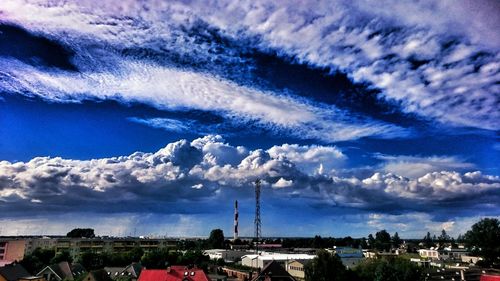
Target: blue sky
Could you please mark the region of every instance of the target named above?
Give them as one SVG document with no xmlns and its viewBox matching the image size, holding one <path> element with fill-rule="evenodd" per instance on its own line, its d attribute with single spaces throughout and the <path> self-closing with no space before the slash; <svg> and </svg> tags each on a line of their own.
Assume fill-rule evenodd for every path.
<svg viewBox="0 0 500 281">
<path fill-rule="evenodd" d="M 268 236 L 366 236 L 383 228 L 409 238 L 444 229 L 456 236 L 483 216 L 500 216 L 500 145 L 498 141 L 500 124 L 500 38 L 498 34 L 500 5 L 495 1 L 329 1 L 274 4 L 268 1 L 126 1 L 114 2 L 5 0 L 0 5 L 0 209 L 2 213 L 0 234 L 61 234 L 73 227 L 94 227 L 99 234 L 197 236 L 207 235 L 212 228 L 221 228 L 231 236 L 233 201 L 240 200 L 241 234 L 253 235 L 253 181 L 263 180 L 263 235 Z"/>
</svg>

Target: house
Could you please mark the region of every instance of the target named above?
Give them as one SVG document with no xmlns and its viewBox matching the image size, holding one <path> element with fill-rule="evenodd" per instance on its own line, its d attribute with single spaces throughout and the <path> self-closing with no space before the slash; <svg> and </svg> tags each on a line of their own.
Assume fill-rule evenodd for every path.
<svg viewBox="0 0 500 281">
<path fill-rule="evenodd" d="M 359 264 L 364 258 L 363 252 L 362 249 L 360 249 L 349 247 L 334 247 L 334 248 L 333 252 L 340 257 L 341 260 L 344 266 L 348 268 L 352 268 Z"/>
<path fill-rule="evenodd" d="M 439 254 L 437 250 L 430 248 L 432 249 L 419 249 L 418 252 L 419 254 L 422 258 L 437 259 L 439 258 Z"/>
<path fill-rule="evenodd" d="M 251 280 L 253 281 L 296 281 L 296 279 L 289 274 L 278 262 L 274 261 L 268 263 L 256 277 Z"/>
<path fill-rule="evenodd" d="M 289 262 L 286 269 L 288 273 L 296 279 L 299 280 L 304 280 L 305 278 L 305 265 L 312 261 L 310 260 L 294 260 Z"/>
<path fill-rule="evenodd" d="M 139 277 L 138 281 L 210 281 L 210 279 L 205 273 L 202 269 L 194 268 L 190 268 L 183 266 L 171 266 L 164 270 L 153 270 L 143 269 Z"/>
<path fill-rule="evenodd" d="M 71 270 L 75 279 L 79 277 L 80 275 L 85 274 L 87 273 L 86 269 L 79 263 L 72 263 L 71 266 Z"/>
<path fill-rule="evenodd" d="M 142 269 L 141 265 L 137 263 L 133 263 L 125 267 L 104 267 L 104 269 L 107 273 L 110 278 L 114 280 L 119 279 L 118 277 L 130 277 L 127 279 L 134 281 L 136 281 L 138 278 Z"/>
<path fill-rule="evenodd" d="M 37 272 L 37 276 L 42 276 L 48 281 L 74 280 L 74 277 L 70 266 L 68 262 L 64 261 L 57 264 L 55 264 L 47 266 L 38 273 Z"/>
<path fill-rule="evenodd" d="M 31 275 L 22 265 L 15 263 L 0 267 L 0 281 L 9 281 L 28 280 L 39 281 L 43 281 L 45 280 L 41 277 L 37 277 L 31 276 Z"/>
<path fill-rule="evenodd" d="M 281 264 L 285 269 L 286 263 L 292 260 L 308 260 L 312 259 L 316 257 L 315 255 L 301 254 L 290 254 L 280 253 L 266 252 L 262 252 L 258 255 L 252 254 L 246 255 L 241 258 L 241 265 L 248 266 L 254 268 L 263 268 L 267 266 L 271 262 L 275 261 Z"/>
<path fill-rule="evenodd" d="M 209 249 L 211 250 L 206 250 L 203 255 L 207 255 L 213 260 L 224 259 L 225 262 L 234 262 L 238 260 L 243 256 L 247 254 L 248 254 L 248 252 L 242 251 L 229 250 L 217 249 Z"/>
<path fill-rule="evenodd" d="M 108 275 L 106 271 L 102 269 L 100 270 L 95 270 L 90 272 L 82 279 L 80 280 L 85 281 L 113 281 Z"/>
</svg>

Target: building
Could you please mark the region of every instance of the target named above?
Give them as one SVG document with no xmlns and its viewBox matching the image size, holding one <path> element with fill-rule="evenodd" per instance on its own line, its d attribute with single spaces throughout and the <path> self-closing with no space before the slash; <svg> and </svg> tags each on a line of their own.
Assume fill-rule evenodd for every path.
<svg viewBox="0 0 500 281">
<path fill-rule="evenodd" d="M 70 267 L 69 263 L 64 261 L 65 262 L 61 262 L 58 264 L 52 264 L 54 265 L 47 266 L 38 273 L 37 272 L 37 276 L 42 276 L 48 281 L 74 280 L 74 276 Z"/>
<path fill-rule="evenodd" d="M 108 276 L 107 272 L 102 269 L 100 270 L 95 270 L 88 273 L 82 280 L 83 281 L 112 281 L 112 279 Z"/>
<path fill-rule="evenodd" d="M 273 261 L 275 261 L 283 267 L 286 268 L 287 262 L 295 260 L 310 260 L 315 258 L 315 255 L 303 254 L 294 254 L 278 253 L 266 252 L 262 252 L 258 255 L 253 254 L 242 256 L 241 261 L 242 265 L 254 268 L 263 268 Z"/>
<path fill-rule="evenodd" d="M 437 259 L 435 260 L 439 259 L 439 253 L 437 250 L 431 249 L 419 249 L 418 252 L 419 254 L 422 258 Z"/>
<path fill-rule="evenodd" d="M 271 261 L 271 262 L 267 264 L 257 276 L 252 279 L 252 281 L 296 281 L 296 279 L 291 276 L 277 261 Z"/>
<path fill-rule="evenodd" d="M 55 237 L 27 237 L 29 238 L 18 239 L 0 238 L 0 262 L 5 261 L 23 260 L 24 255 L 32 253 L 36 248 L 47 249 L 53 249 L 58 253 L 65 251 L 69 252 L 73 258 L 77 258 L 81 253 L 90 251 L 97 253 L 107 252 L 110 253 L 119 253 L 128 252 L 136 248 L 141 248 L 145 253 L 157 249 L 171 249 L 177 246 L 178 239 L 170 238 L 160 238 L 156 239 L 131 237 L 127 238 L 113 238 L 107 237 L 85 238 Z"/>
<path fill-rule="evenodd" d="M 444 249 L 440 250 L 439 251 L 439 258 L 443 260 L 453 260 L 458 261 L 462 260 L 462 256 L 467 256 L 470 252 L 464 248 L 457 248 L 445 247 Z"/>
<path fill-rule="evenodd" d="M 138 279 L 142 270 L 142 266 L 138 263 L 133 263 L 125 267 L 104 267 L 104 269 L 107 273 L 110 278 L 114 280 L 119 278 L 118 277 L 126 276 L 131 278 L 129 279 L 133 281 L 134 281 Z"/>
<path fill-rule="evenodd" d="M 461 257 L 461 261 L 464 263 L 476 264 L 478 261 L 483 260 L 481 257 L 474 256 L 462 255 Z"/>
<path fill-rule="evenodd" d="M 171 266 L 164 270 L 153 270 L 143 269 L 139 277 L 138 281 L 211 281 L 209 277 L 205 273 L 202 269 L 194 268 L 190 268 L 183 266 Z"/>
<path fill-rule="evenodd" d="M 300 281 L 305 280 L 305 266 L 312 260 L 294 260 L 289 262 L 288 262 L 286 270 L 292 276 L 297 280 Z"/>
<path fill-rule="evenodd" d="M 250 280 L 253 275 L 253 272 L 249 271 L 242 270 L 230 268 L 228 267 L 223 267 L 222 270 L 228 277 L 240 281 Z"/>
<path fill-rule="evenodd" d="M 363 262 L 364 257 L 362 249 L 360 249 L 349 247 L 336 247 L 333 249 L 333 253 L 339 256 L 344 266 L 348 268 L 352 268 L 359 264 L 362 260 Z"/>
<path fill-rule="evenodd" d="M 217 249 L 212 249 L 204 251 L 204 254 L 209 256 L 212 260 L 224 259 L 225 262 L 229 262 L 229 263 L 237 261 L 243 256 L 249 254 L 248 252 L 242 251 L 229 250 Z"/>
<path fill-rule="evenodd" d="M 15 261 L 19 261 L 23 259 L 26 249 L 26 240 L 16 240 L 0 240 L 0 266 L 6 265 L 11 263 Z"/>
<path fill-rule="evenodd" d="M 15 263 L 0 267 L 0 281 L 14 281 L 25 280 L 40 281 L 44 281 L 46 280 L 42 277 L 38 277 L 32 276 L 31 275 L 22 265 Z"/>
</svg>

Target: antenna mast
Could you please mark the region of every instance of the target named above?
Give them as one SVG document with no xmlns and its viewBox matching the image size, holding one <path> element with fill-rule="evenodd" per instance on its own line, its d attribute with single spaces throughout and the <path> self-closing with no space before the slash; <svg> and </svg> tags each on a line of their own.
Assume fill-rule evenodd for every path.
<svg viewBox="0 0 500 281">
<path fill-rule="evenodd" d="M 259 242 L 261 238 L 262 234 L 261 233 L 261 228 L 260 207 L 260 194 L 261 182 L 258 178 L 255 182 L 255 197 L 256 201 L 255 210 L 255 216 L 254 225 L 256 244 L 256 254 L 260 253 L 259 252 Z"/>
<path fill-rule="evenodd" d="M 239 217 L 238 210 L 238 202 L 236 199 L 235 204 L 234 221 L 234 240 L 237 240 L 239 238 L 238 227 L 238 219 L 239 221 L 238 215 Z"/>
</svg>

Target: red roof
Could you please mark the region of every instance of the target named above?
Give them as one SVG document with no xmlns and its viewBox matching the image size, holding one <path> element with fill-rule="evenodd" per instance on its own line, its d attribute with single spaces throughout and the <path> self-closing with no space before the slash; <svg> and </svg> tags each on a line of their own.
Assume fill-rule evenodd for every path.
<svg viewBox="0 0 500 281">
<path fill-rule="evenodd" d="M 139 277 L 138 281 L 210 281 L 207 275 L 200 269 L 195 268 L 189 269 L 184 266 L 172 266 L 165 270 L 151 270 L 143 269 Z"/>
<path fill-rule="evenodd" d="M 480 281 L 500 281 L 500 275 L 481 275 L 481 277 Z"/>
</svg>

